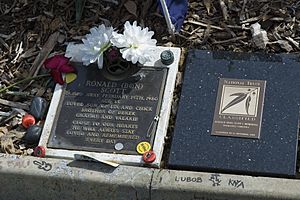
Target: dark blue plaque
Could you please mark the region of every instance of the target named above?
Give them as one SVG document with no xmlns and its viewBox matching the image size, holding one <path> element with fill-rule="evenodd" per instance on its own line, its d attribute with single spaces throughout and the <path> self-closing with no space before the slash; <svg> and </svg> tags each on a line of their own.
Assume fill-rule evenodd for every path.
<svg viewBox="0 0 300 200">
<path fill-rule="evenodd" d="M 290 54 L 271 55 L 248 53 L 214 52 L 195 50 L 191 50 L 188 55 L 184 80 L 171 148 L 169 159 L 169 167 L 176 169 L 199 170 L 219 172 L 229 172 L 245 174 L 258 175 L 295 176 L 297 153 L 300 95 L 300 61 L 299 56 Z M 235 133 L 234 125 L 223 134 L 213 133 L 213 127 L 216 117 L 216 112 L 228 114 L 237 113 L 243 115 L 247 113 L 251 114 L 249 110 L 250 92 L 248 95 L 247 90 L 252 90 L 256 87 L 246 88 L 244 97 L 242 91 L 228 93 L 228 101 L 219 110 L 215 107 L 221 105 L 217 100 L 220 80 L 258 80 L 266 82 L 263 100 L 261 121 L 258 128 L 253 128 L 252 132 L 259 130 L 259 137 L 231 137 L 229 133 Z M 234 111 L 234 106 L 239 104 L 245 111 Z M 215 129 L 222 133 L 221 125 Z M 251 104 L 257 94 L 253 93 Z M 232 122 L 238 124 L 238 121 Z"/>
</svg>

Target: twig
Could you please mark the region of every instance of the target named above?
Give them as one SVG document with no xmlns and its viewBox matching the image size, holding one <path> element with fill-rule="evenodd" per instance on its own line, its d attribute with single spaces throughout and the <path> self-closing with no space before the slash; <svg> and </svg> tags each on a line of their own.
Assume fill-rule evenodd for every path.
<svg viewBox="0 0 300 200">
<path fill-rule="evenodd" d="M 241 21 L 240 23 L 242 24 L 254 22 L 258 21 L 262 18 L 259 16 L 255 17 L 254 17 Z"/>
<path fill-rule="evenodd" d="M 188 20 L 189 21 L 185 21 L 185 23 L 188 23 L 197 25 L 205 27 L 208 27 L 209 25 L 201 22 Z M 220 30 L 224 30 L 225 29 L 218 26 L 210 25 L 210 27 L 214 29 Z"/>
<path fill-rule="evenodd" d="M 120 3 L 116 0 L 102 0 L 109 3 L 114 3 L 112 4 L 118 5 Z"/>
<path fill-rule="evenodd" d="M 22 109 L 25 110 L 29 110 L 29 105 L 22 103 L 18 102 L 14 102 L 3 99 L 0 99 L 0 104 L 11 107 L 16 108 Z"/>
<path fill-rule="evenodd" d="M 184 39 L 185 40 L 189 40 L 189 38 L 179 33 L 175 33 L 175 35 Z"/>
<path fill-rule="evenodd" d="M 273 17 L 268 20 L 273 21 L 278 21 L 278 22 L 282 21 L 289 22 L 293 22 L 293 19 L 288 19 L 281 17 Z"/>
<path fill-rule="evenodd" d="M 0 16 L 1 17 L 9 13 L 15 6 L 17 1 L 15 0 L 14 1 L 12 5 L 9 9 L 5 10 L 5 12 L 1 15 Z"/>
<path fill-rule="evenodd" d="M 201 26 L 206 27 L 209 25 L 207 24 L 202 22 L 189 20 L 188 21 L 184 21 L 184 23 L 188 23 Z M 250 28 L 242 26 L 231 25 L 227 25 L 228 28 L 238 29 L 245 30 L 250 30 Z M 225 30 L 225 29 L 219 26 L 211 25 L 210 24 L 211 28 L 219 30 Z"/>
<path fill-rule="evenodd" d="M 6 112 L 0 111 L 0 116 L 2 117 L 6 117 L 10 116 L 11 112 Z"/>
<path fill-rule="evenodd" d="M 16 31 L 12 32 L 12 33 L 8 35 L 0 34 L 0 36 L 6 40 L 8 40 L 15 36 L 16 35 Z"/>
<path fill-rule="evenodd" d="M 10 59 L 0 59 L 0 64 L 8 61 Z"/>
<path fill-rule="evenodd" d="M 220 21 L 221 26 L 223 26 L 226 31 L 233 37 L 236 37 L 236 34 L 231 30 L 230 29 L 225 23 L 221 22 Z"/>
<path fill-rule="evenodd" d="M 243 19 L 245 16 L 245 9 L 247 2 L 247 0 L 244 0 L 243 3 L 242 8 L 240 14 L 240 20 L 244 20 Z"/>
<path fill-rule="evenodd" d="M 204 32 L 204 34 L 203 39 L 201 43 L 202 45 L 206 43 L 210 35 L 211 29 L 211 27 L 209 23 L 207 27 L 207 28 Z"/>
<path fill-rule="evenodd" d="M 250 30 L 250 28 L 248 27 L 242 26 L 228 25 L 226 26 L 229 28 L 237 29 L 246 30 Z"/>
<path fill-rule="evenodd" d="M 0 88 L 0 93 L 1 93 L 15 86 L 24 82 L 25 82 L 36 79 L 51 76 L 48 74 L 44 74 L 42 75 L 35 76 L 33 77 L 29 77 L 25 79 L 19 81 L 15 83 L 1 89 Z"/>
<path fill-rule="evenodd" d="M 189 34 L 192 35 L 196 32 L 202 28 L 200 27 L 199 27 L 195 29 Z"/>
<path fill-rule="evenodd" d="M 232 42 L 239 40 L 245 39 L 248 37 L 246 36 L 239 36 L 241 37 L 237 37 L 226 40 L 218 41 L 214 41 L 213 44 L 220 44 Z"/>
<path fill-rule="evenodd" d="M 1 37 L 0 39 L 0 43 L 8 50 L 10 50 L 8 45 Z"/>
<path fill-rule="evenodd" d="M 25 97 L 32 96 L 34 96 L 29 93 L 31 92 L 26 92 L 12 91 L 8 91 L 5 93 L 9 95 L 20 96 Z"/>
<path fill-rule="evenodd" d="M 258 17 L 253 17 L 240 22 L 242 24 L 250 23 L 252 22 L 256 22 L 262 19 L 262 17 L 260 16 L 256 16 Z M 274 17 L 267 19 L 270 21 L 276 21 L 281 22 L 279 21 L 291 22 L 292 20 L 293 19 L 288 19 L 280 17 Z M 264 19 L 263 21 L 265 21 Z"/>
<path fill-rule="evenodd" d="M 7 118 L 6 118 L 0 121 L 0 126 L 3 126 L 4 125 L 18 115 L 18 113 L 14 111 L 12 112 L 11 113 Z"/>
<path fill-rule="evenodd" d="M 285 37 L 286 41 L 287 40 L 292 44 L 299 50 L 300 50 L 299 43 L 300 42 L 295 41 L 293 38 L 289 37 Z"/>
<path fill-rule="evenodd" d="M 17 46 L 16 50 L 17 54 L 13 60 L 12 62 L 14 65 L 17 61 L 19 57 L 23 51 L 24 50 L 22 46 L 23 46 L 23 42 L 21 41 L 19 45 Z"/>
</svg>

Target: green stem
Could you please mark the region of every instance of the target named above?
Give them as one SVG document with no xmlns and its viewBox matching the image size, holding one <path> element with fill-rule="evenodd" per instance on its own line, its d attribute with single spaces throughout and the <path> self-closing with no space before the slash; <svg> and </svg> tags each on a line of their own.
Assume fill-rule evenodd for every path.
<svg viewBox="0 0 300 200">
<path fill-rule="evenodd" d="M 50 74 L 45 74 L 36 76 L 32 77 L 29 77 L 19 81 L 8 86 L 1 89 L 0 88 L 0 93 L 1 93 L 21 83 L 25 82 L 39 78 L 46 77 L 50 76 Z"/>
<path fill-rule="evenodd" d="M 99 50 L 100 54 L 103 54 L 106 50 L 110 48 L 112 44 L 111 44 L 109 41 L 106 45 Z"/>
<path fill-rule="evenodd" d="M 75 8 L 76 14 L 75 12 L 76 24 L 78 25 L 81 19 L 83 11 L 85 6 L 86 0 L 75 0 Z"/>
</svg>

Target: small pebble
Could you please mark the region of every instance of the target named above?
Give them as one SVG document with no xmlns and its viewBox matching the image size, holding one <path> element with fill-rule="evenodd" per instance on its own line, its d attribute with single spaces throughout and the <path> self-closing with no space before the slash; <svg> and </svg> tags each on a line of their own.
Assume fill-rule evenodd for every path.
<svg viewBox="0 0 300 200">
<path fill-rule="evenodd" d="M 26 132 L 23 138 L 23 140 L 29 144 L 38 144 L 39 140 L 41 135 L 42 129 L 40 126 L 36 125 L 33 125 L 29 127 Z"/>
<path fill-rule="evenodd" d="M 46 100 L 40 97 L 34 97 L 32 101 L 30 106 L 29 113 L 34 116 L 36 120 L 41 120 L 44 116 L 46 112 L 47 104 Z"/>
</svg>

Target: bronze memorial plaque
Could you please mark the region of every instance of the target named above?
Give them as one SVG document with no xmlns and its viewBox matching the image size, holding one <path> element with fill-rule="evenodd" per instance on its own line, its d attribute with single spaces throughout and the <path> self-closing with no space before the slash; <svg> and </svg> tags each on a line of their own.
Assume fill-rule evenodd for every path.
<svg viewBox="0 0 300 200">
<path fill-rule="evenodd" d="M 65 86 L 48 142 L 48 147 L 54 148 L 74 150 L 81 150 L 97 152 L 132 154 L 130 155 L 138 154 L 135 147 L 141 142 L 149 142 L 152 146 L 155 135 L 156 127 L 159 119 L 161 102 L 168 70 L 167 68 L 149 67 L 143 67 L 135 74 L 125 79 L 117 81 L 107 79 L 98 68 L 93 66 L 89 67 L 80 66 L 76 67 L 78 71 L 78 78 L 71 83 Z"/>
<path fill-rule="evenodd" d="M 260 136 L 261 123 L 263 110 L 264 94 L 265 93 L 266 81 L 260 80 L 231 79 L 227 78 L 220 78 L 213 122 L 211 135 L 226 136 L 234 137 L 255 138 L 259 138 Z"/>
</svg>

